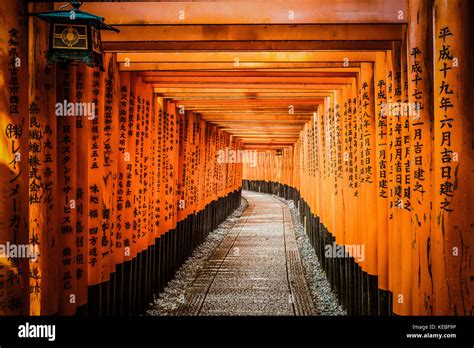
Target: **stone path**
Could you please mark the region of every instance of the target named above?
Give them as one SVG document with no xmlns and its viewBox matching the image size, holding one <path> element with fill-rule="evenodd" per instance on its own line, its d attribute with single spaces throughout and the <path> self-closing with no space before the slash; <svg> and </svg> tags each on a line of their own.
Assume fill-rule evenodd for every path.
<svg viewBox="0 0 474 348">
<path fill-rule="evenodd" d="M 291 214 L 288 206 L 274 197 L 253 192 L 245 191 L 244 196 L 249 205 L 200 271 L 191 287 L 187 289 L 177 309 L 177 315 L 316 315 L 315 309 L 309 293 L 296 243 Z"/>
</svg>

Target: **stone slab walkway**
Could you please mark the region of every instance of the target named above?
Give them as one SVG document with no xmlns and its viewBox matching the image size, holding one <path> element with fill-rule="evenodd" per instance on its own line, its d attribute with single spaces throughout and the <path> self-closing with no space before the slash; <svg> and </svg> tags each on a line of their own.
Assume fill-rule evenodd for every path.
<svg viewBox="0 0 474 348">
<path fill-rule="evenodd" d="M 248 207 L 216 249 L 211 257 L 204 265 L 190 288 L 185 293 L 177 310 L 177 315 L 203 315 L 207 316 L 226 315 L 316 315 L 304 276 L 302 266 L 297 247 L 290 210 L 284 203 L 268 195 L 245 191 L 243 195 L 248 202 Z"/>
</svg>

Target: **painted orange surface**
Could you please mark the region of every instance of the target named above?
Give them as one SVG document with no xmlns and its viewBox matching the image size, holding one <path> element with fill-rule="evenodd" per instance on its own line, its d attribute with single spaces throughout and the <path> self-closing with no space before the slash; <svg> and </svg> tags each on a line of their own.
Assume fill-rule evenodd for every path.
<svg viewBox="0 0 474 348">
<path fill-rule="evenodd" d="M 12 0 L 0 3 L 1 28 L 10 38 L 0 43 L 0 186 L 0 243 L 23 243 L 37 248 L 38 261 L 0 258 L 0 315 L 70 315 L 87 302 L 88 287 L 106 283 L 119 265 L 134 259 L 186 218 L 241 187 L 242 179 L 281 183 L 296 188 L 313 213 L 341 246 L 363 245 L 365 256 L 357 261 L 362 270 L 378 279 L 378 288 L 392 292 L 395 315 L 471 315 L 474 301 L 472 251 L 474 244 L 472 204 L 473 137 L 472 98 L 473 67 L 469 64 L 471 21 L 469 0 L 446 0 L 370 1 L 370 8 L 355 1 L 321 1 L 321 7 L 295 3 L 296 23 L 285 13 L 260 2 L 246 7 L 236 2 L 202 8 L 192 3 L 95 4 L 85 4 L 83 9 L 102 15 L 123 29 L 123 34 L 105 33 L 104 71 L 78 64 L 65 70 L 46 62 L 48 25 L 35 18 L 28 18 L 26 13 L 50 10 L 54 4 L 25 4 Z M 56 103 L 65 101 L 94 104 L 95 119 L 55 117 Z M 417 115 L 407 114 L 396 103 L 422 106 Z M 174 14 L 184 5 L 188 20 L 181 24 Z M 319 40 L 310 51 L 305 40 Z M 211 31 L 213 24 L 222 24 L 220 32 Z M 13 69 L 14 58 L 20 58 L 21 65 Z M 242 164 L 240 156 L 256 160 Z M 406 16 L 397 19 L 400 9 Z"/>
</svg>

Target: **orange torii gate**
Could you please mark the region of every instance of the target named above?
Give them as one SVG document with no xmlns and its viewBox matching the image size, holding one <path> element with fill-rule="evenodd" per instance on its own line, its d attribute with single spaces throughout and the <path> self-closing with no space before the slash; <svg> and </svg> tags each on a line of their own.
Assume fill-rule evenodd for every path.
<svg viewBox="0 0 474 348">
<path fill-rule="evenodd" d="M 18 196 L 2 196 L 2 220 L 14 221 L 15 228 L 1 228 L 1 241 L 29 245 L 37 255 L 35 260 L 1 259 L 0 314 L 5 315 L 72 315 L 77 313 L 104 314 L 141 313 L 155 293 L 161 289 L 196 246 L 240 203 L 241 164 L 215 164 L 216 151 L 225 147 L 240 148 L 240 141 L 231 142 L 227 133 L 214 128 L 191 112 L 181 114 L 172 100 L 155 97 L 153 88 L 136 72 L 119 72 L 116 54 L 106 53 L 104 64 L 105 71 L 80 65 L 66 68 L 46 65 L 47 38 L 37 35 L 48 26 L 37 19 L 30 18 L 30 57 L 26 43 L 26 25 L 13 20 L 22 10 L 8 3 L 1 5 L 2 13 L 10 13 L 11 21 L 4 23 L 22 67 L 17 70 L 21 84 L 32 88 L 13 88 L 10 100 L 21 100 L 21 105 L 1 106 L 2 140 L 2 159 L 6 168 L 1 178 L 9 185 L 17 185 Z M 49 5 L 34 4 L 33 11 L 49 10 Z M 202 188 L 204 180 L 209 181 L 208 191 L 196 190 L 198 183 Z M 180 177 L 185 195 L 179 196 L 178 185 Z M 180 139 L 177 134 L 188 129 L 187 139 Z M 180 167 L 180 152 L 186 152 Z M 211 142 L 207 130 L 213 129 Z M 73 110 L 80 103 L 81 111 Z M 180 208 L 181 198 L 185 208 Z"/>
<path fill-rule="evenodd" d="M 465 181 L 472 170 L 472 120 L 470 116 L 472 67 L 459 64 L 467 59 L 468 38 L 467 1 L 457 2 L 410 0 L 408 25 L 402 41 L 386 52 L 377 52 L 372 63 L 361 63 L 355 83 L 343 85 L 342 90 L 330 95 L 314 113 L 313 122 L 306 123 L 291 151 L 283 151 L 283 161 L 294 166 L 273 168 L 281 179 L 274 181 L 275 176 L 265 169 L 277 160 L 275 149 L 258 153 L 262 165 L 254 168 L 244 164 L 244 187 L 280 194 L 297 201 L 306 224 L 306 230 L 326 269 L 331 282 L 350 314 L 447 315 L 471 315 L 474 301 L 472 297 L 472 267 L 469 263 L 472 243 L 471 208 L 466 199 L 472 195 L 473 185 Z M 349 265 L 331 255 L 336 249 L 351 256 Z M 357 246 L 364 249 L 363 258 L 358 252 Z"/>
<path fill-rule="evenodd" d="M 285 4 L 254 3 L 244 7 L 232 2 L 200 8 L 198 4 L 165 2 L 101 4 L 89 2 L 82 9 L 102 15 L 123 31 L 120 35 L 104 33 L 104 71 L 82 65 L 63 67 L 46 63 L 48 25 L 26 14 L 58 8 L 59 4 L 29 4 L 29 8 L 14 0 L 5 0 L 0 6 L 6 40 L 2 41 L 0 74 L 4 94 L 0 101 L 1 155 L 0 244 L 26 245 L 38 259 L 0 257 L 0 311 L 1 315 L 135 314 L 142 312 L 156 291 L 162 290 L 177 268 L 212 229 L 239 205 L 242 177 L 246 188 L 278 194 L 296 201 L 311 241 L 348 314 L 379 315 L 472 315 L 472 209 L 468 201 L 473 196 L 472 174 L 472 68 L 468 62 L 472 45 L 468 0 L 371 1 L 371 8 L 361 12 L 357 2 L 322 0 L 319 7 L 309 3 L 294 3 L 292 9 L 299 21 L 291 20 Z M 221 155 L 242 149 L 254 156 L 255 163 L 241 163 Z M 184 5 L 186 22 L 175 16 Z M 67 117 L 69 105 L 78 118 Z M 79 116 L 73 109 L 84 106 Z"/>
</svg>

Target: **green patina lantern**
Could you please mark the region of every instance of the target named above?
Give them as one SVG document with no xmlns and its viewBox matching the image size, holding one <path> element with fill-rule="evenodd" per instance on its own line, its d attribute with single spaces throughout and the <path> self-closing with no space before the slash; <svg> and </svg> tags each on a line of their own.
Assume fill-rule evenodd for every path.
<svg viewBox="0 0 474 348">
<path fill-rule="evenodd" d="M 104 23 L 104 18 L 85 12 L 78 10 L 82 3 L 78 1 L 74 1 L 61 7 L 59 11 L 44 12 L 31 14 L 50 23 L 50 36 L 48 56 L 48 62 L 52 63 L 77 62 L 85 63 L 91 67 L 99 67 L 103 71 L 103 55 L 100 30 L 110 30 L 118 33 L 119 30 Z M 68 6 L 72 6 L 72 10 L 60 10 Z"/>
</svg>

